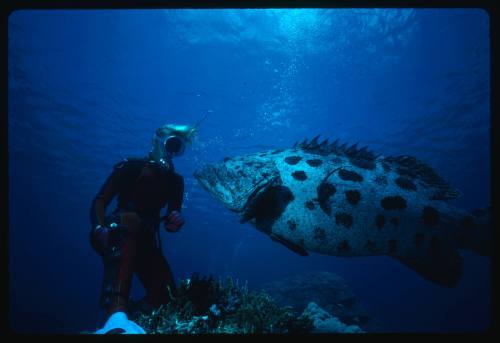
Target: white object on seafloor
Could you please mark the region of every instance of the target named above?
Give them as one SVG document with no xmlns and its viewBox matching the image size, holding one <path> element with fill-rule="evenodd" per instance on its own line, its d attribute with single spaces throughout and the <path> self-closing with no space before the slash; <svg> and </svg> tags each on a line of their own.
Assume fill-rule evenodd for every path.
<svg viewBox="0 0 500 343">
<path fill-rule="evenodd" d="M 110 316 L 106 322 L 103 328 L 96 331 L 95 334 L 106 334 L 111 332 L 109 331 L 116 329 L 116 331 L 124 331 L 122 332 L 115 332 L 122 334 L 145 334 L 144 329 L 134 322 L 129 320 L 125 312 L 116 312 Z"/>
</svg>

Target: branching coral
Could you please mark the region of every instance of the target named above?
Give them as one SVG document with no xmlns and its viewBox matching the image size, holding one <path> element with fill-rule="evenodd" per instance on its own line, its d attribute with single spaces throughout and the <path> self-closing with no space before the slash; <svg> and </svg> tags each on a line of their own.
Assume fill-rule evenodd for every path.
<svg viewBox="0 0 500 343">
<path fill-rule="evenodd" d="M 257 292 L 249 291 L 246 286 L 240 288 L 230 277 L 223 282 L 215 280 L 211 277 L 200 278 L 198 274 L 193 274 L 190 279 L 182 280 L 170 302 L 149 314 L 137 314 L 134 320 L 149 333 L 168 334 L 208 334 L 215 333 L 230 334 L 265 333 L 306 333 L 312 331 L 312 320 L 303 316 L 301 317 L 289 307 L 281 307 L 266 293 L 262 291 Z"/>
</svg>

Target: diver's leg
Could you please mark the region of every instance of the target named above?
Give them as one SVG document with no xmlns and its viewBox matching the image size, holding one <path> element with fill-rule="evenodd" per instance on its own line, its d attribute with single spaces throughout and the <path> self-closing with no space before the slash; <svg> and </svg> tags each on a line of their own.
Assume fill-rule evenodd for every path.
<svg viewBox="0 0 500 343">
<path fill-rule="evenodd" d="M 146 292 L 146 302 L 155 308 L 163 304 L 167 304 L 170 299 L 168 287 L 172 296 L 175 296 L 176 287 L 174 278 L 170 267 L 162 254 L 160 249 L 156 246 L 154 239 L 151 239 L 139 245 L 140 250 L 136 266 L 136 273 Z"/>
<path fill-rule="evenodd" d="M 110 253 L 103 257 L 105 273 L 104 274 L 103 291 L 101 299 L 101 306 L 105 308 L 108 314 L 112 314 L 116 312 L 122 312 L 126 311 L 132 278 L 132 274 L 135 267 L 137 252 L 137 235 L 140 229 L 140 224 L 139 217 L 134 213 L 121 213 L 119 220 L 120 229 L 115 229 L 110 232 L 109 245 Z"/>
</svg>

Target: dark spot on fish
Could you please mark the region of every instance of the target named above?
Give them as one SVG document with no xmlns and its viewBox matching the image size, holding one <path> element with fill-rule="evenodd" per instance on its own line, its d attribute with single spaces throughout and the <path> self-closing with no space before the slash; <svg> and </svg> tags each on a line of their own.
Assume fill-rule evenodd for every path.
<svg viewBox="0 0 500 343">
<path fill-rule="evenodd" d="M 397 241 L 393 239 L 392 239 L 388 241 L 388 244 L 389 254 L 393 254 L 397 252 Z"/>
<path fill-rule="evenodd" d="M 365 248 L 369 251 L 373 253 L 374 252 L 376 252 L 377 248 L 376 250 L 376 245 L 373 241 L 369 240 L 367 240 L 365 246 Z"/>
<path fill-rule="evenodd" d="M 244 165 L 250 166 L 254 165 L 254 162 L 245 162 Z"/>
<path fill-rule="evenodd" d="M 420 249 L 422 246 L 424 242 L 424 234 L 420 233 L 416 233 L 418 234 L 415 234 L 414 239 L 415 245 L 417 249 Z"/>
<path fill-rule="evenodd" d="M 329 202 L 329 198 L 336 193 L 336 189 L 334 185 L 330 183 L 325 181 L 320 184 L 317 188 L 317 195 L 319 204 L 321 208 L 326 214 L 330 215 L 331 213 L 331 208 Z"/>
<path fill-rule="evenodd" d="M 387 163 L 383 162 L 382 165 L 383 168 L 385 172 L 387 172 L 391 171 L 391 166 Z"/>
<path fill-rule="evenodd" d="M 230 160 L 232 158 L 228 157 L 224 157 L 223 162 L 226 162 Z"/>
<path fill-rule="evenodd" d="M 279 149 L 274 151 L 270 154 L 278 154 L 284 151 L 284 149 Z"/>
<path fill-rule="evenodd" d="M 306 180 L 307 178 L 306 173 L 304 171 L 298 170 L 300 171 L 295 171 L 292 173 L 292 177 L 297 180 L 302 181 Z"/>
<path fill-rule="evenodd" d="M 372 170 L 376 168 L 376 164 L 371 160 L 364 159 L 360 158 L 350 158 L 349 160 L 351 164 L 355 166 L 363 169 Z"/>
<path fill-rule="evenodd" d="M 401 176 L 395 179 L 395 181 L 396 185 L 403 189 L 408 190 L 416 191 L 417 188 L 415 184 L 409 179 L 405 177 L 401 177 Z"/>
<path fill-rule="evenodd" d="M 339 172 L 339 177 L 344 180 L 348 181 L 361 182 L 363 181 L 363 177 L 359 174 L 353 171 L 346 170 L 344 169 L 340 169 Z"/>
<path fill-rule="evenodd" d="M 240 167 L 241 166 L 237 165 L 235 167 L 236 170 L 240 169 Z"/>
<path fill-rule="evenodd" d="M 374 177 L 374 182 L 380 185 L 386 185 L 388 184 L 387 179 L 385 176 L 381 175 Z"/>
<path fill-rule="evenodd" d="M 264 153 L 263 154 L 259 154 L 259 157 L 264 157 L 268 155 Z"/>
<path fill-rule="evenodd" d="M 355 190 L 348 190 L 346 191 L 345 192 L 346 198 L 347 200 L 350 204 L 355 205 L 360 201 L 361 197 L 361 195 L 359 191 Z"/>
<path fill-rule="evenodd" d="M 351 249 L 351 248 L 348 241 L 347 240 L 343 240 L 338 244 L 337 249 L 339 252 L 346 253 L 350 251 Z"/>
<path fill-rule="evenodd" d="M 319 241 L 324 241 L 326 238 L 326 234 L 325 230 L 319 227 L 316 227 L 314 230 L 314 239 L 321 240 Z"/>
<path fill-rule="evenodd" d="M 385 216 L 383 214 L 379 214 L 376 216 L 375 223 L 376 225 L 379 230 L 382 229 L 385 223 Z"/>
<path fill-rule="evenodd" d="M 308 201 L 306 201 L 305 206 L 307 208 L 310 210 L 313 210 L 315 207 L 314 202 L 310 200 Z"/>
<path fill-rule="evenodd" d="M 474 218 L 470 215 L 463 217 L 460 224 L 463 228 L 468 230 L 474 228 L 475 224 L 474 222 Z"/>
<path fill-rule="evenodd" d="M 309 159 L 311 160 L 306 160 L 306 162 L 309 166 L 313 167 L 317 167 L 323 164 L 322 160 L 318 159 Z"/>
<path fill-rule="evenodd" d="M 398 210 L 405 209 L 407 206 L 406 200 L 400 196 L 396 195 L 397 196 L 390 196 L 384 197 L 381 201 L 381 205 L 384 209 L 389 210 Z"/>
<path fill-rule="evenodd" d="M 351 227 L 353 222 L 353 219 L 351 215 L 347 213 L 343 212 L 339 212 L 335 214 L 336 225 L 342 225 L 346 227 Z"/>
<path fill-rule="evenodd" d="M 303 157 L 297 156 L 290 156 L 285 158 L 285 162 L 291 165 L 294 165 L 298 163 L 302 158 Z"/>
<path fill-rule="evenodd" d="M 268 172 L 263 172 L 262 175 L 264 177 L 266 177 L 270 175 L 270 173 Z"/>
<path fill-rule="evenodd" d="M 439 212 L 434 208 L 430 206 L 425 206 L 423 209 L 421 218 L 422 218 L 423 223 L 429 226 L 435 226 L 438 224 L 439 218 Z"/>
<path fill-rule="evenodd" d="M 294 231 L 296 229 L 297 225 L 295 221 L 293 220 L 288 220 L 287 223 L 290 230 Z"/>
<path fill-rule="evenodd" d="M 393 225 L 395 226 L 399 226 L 400 220 L 400 219 L 396 217 L 392 217 L 390 220 Z"/>
</svg>

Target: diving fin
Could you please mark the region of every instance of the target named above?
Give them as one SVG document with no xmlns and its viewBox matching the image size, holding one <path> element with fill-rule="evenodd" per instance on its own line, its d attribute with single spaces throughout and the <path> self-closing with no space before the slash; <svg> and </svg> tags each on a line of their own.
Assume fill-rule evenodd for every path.
<svg viewBox="0 0 500 343">
<path fill-rule="evenodd" d="M 129 320 L 127 316 L 124 312 L 116 312 L 110 316 L 105 324 L 102 329 L 97 330 L 94 334 L 146 334 L 143 328 L 142 328 L 137 324 Z"/>
</svg>

